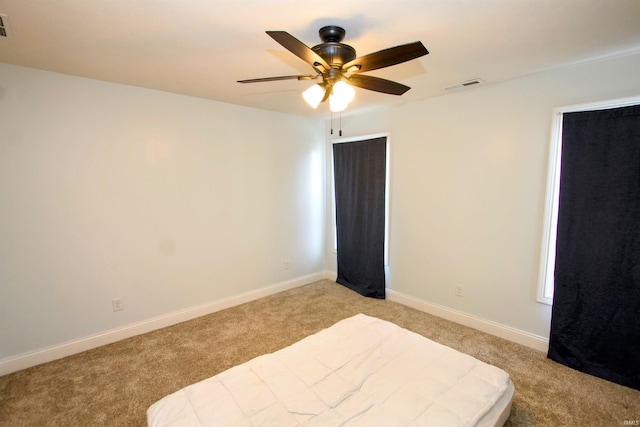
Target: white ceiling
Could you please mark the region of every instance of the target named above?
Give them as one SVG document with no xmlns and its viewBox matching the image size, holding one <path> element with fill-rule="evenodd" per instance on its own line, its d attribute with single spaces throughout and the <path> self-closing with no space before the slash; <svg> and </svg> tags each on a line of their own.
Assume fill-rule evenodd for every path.
<svg viewBox="0 0 640 427">
<path fill-rule="evenodd" d="M 302 115 L 328 114 L 328 105 L 322 104 L 316 112 L 305 104 L 300 94 L 311 83 L 297 80 L 242 85 L 235 82 L 239 79 L 313 73 L 311 67 L 290 53 L 265 34 L 265 30 L 285 30 L 309 46 L 320 43 L 317 30 L 324 25 L 341 25 L 347 32 L 344 43 L 352 45 L 360 56 L 389 47 L 420 40 L 431 53 L 416 60 L 368 73 L 408 85 L 413 89 L 400 97 L 358 89 L 350 110 L 355 111 L 451 93 L 443 87 L 479 77 L 489 84 L 583 61 L 640 51 L 640 0 L 338 0 L 334 1 L 262 0 L 0 0 L 0 14 L 8 16 L 9 37 L 0 39 L 0 62 L 177 93 L 252 107 Z"/>
</svg>

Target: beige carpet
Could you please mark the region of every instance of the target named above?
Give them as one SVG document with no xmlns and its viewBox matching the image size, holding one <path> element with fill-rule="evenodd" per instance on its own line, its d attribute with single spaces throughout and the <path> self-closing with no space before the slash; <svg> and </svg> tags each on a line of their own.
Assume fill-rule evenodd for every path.
<svg viewBox="0 0 640 427">
<path fill-rule="evenodd" d="M 389 301 L 368 299 L 330 281 L 321 281 L 167 328 L 8 375 L 0 377 L 0 426 L 146 426 L 146 409 L 158 399 L 194 382 L 204 379 L 257 356 L 283 348 L 342 319 L 361 312 L 384 319 L 506 370 L 514 381 L 516 392 L 511 416 L 506 426 L 621 426 L 640 421 L 640 392 L 580 373 L 548 360 L 543 353 L 474 330 Z"/>
</svg>

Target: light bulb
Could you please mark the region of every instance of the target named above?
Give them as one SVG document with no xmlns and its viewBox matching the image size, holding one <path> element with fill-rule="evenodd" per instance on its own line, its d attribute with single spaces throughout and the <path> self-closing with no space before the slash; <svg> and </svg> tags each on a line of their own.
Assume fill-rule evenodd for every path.
<svg viewBox="0 0 640 427">
<path fill-rule="evenodd" d="M 330 102 L 330 110 L 333 112 L 339 112 L 344 110 L 354 98 L 355 94 L 355 89 L 343 81 L 338 81 L 333 87 L 332 92 L 329 98 Z"/>
<path fill-rule="evenodd" d="M 315 84 L 309 88 L 305 91 L 304 91 L 302 95 L 305 100 L 312 108 L 316 109 L 324 96 L 324 90 L 319 84 Z"/>
<path fill-rule="evenodd" d="M 329 99 L 330 103 L 330 110 L 333 112 L 340 112 L 344 110 L 348 107 L 348 103 L 342 102 L 341 103 L 342 100 L 337 97 L 333 95 L 330 95 Z"/>
</svg>

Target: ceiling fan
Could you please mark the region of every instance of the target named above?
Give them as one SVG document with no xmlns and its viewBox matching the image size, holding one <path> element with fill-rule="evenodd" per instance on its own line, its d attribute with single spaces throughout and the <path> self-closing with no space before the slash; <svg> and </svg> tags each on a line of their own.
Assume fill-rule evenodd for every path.
<svg viewBox="0 0 640 427">
<path fill-rule="evenodd" d="M 343 28 L 334 25 L 322 27 L 318 33 L 323 43 L 310 48 L 285 31 L 266 31 L 275 41 L 313 67 L 315 74 L 282 76 L 240 80 L 239 83 L 250 83 L 276 81 L 293 79 L 302 80 L 314 80 L 321 77 L 322 81 L 305 91 L 303 96 L 314 109 L 322 102 L 330 99 L 330 110 L 335 112 L 344 110 L 355 94 L 352 86 L 387 94 L 402 95 L 411 87 L 395 82 L 377 77 L 365 75 L 361 73 L 391 66 L 421 57 L 429 53 L 420 41 L 397 46 L 359 57 L 357 57 L 355 49 L 349 45 L 341 43 L 346 33 Z"/>
</svg>

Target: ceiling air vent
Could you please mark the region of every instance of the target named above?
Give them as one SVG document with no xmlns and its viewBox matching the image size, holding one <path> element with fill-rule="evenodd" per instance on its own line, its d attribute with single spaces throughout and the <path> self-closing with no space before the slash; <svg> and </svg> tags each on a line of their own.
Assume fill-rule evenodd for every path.
<svg viewBox="0 0 640 427">
<path fill-rule="evenodd" d="M 0 14 L 0 37 L 8 37 L 8 17 L 5 15 Z"/>
<path fill-rule="evenodd" d="M 463 88 L 471 86 L 483 84 L 484 82 L 483 80 L 479 79 L 475 79 L 467 81 L 448 86 L 443 89 L 448 90 L 450 90 Z"/>
</svg>

